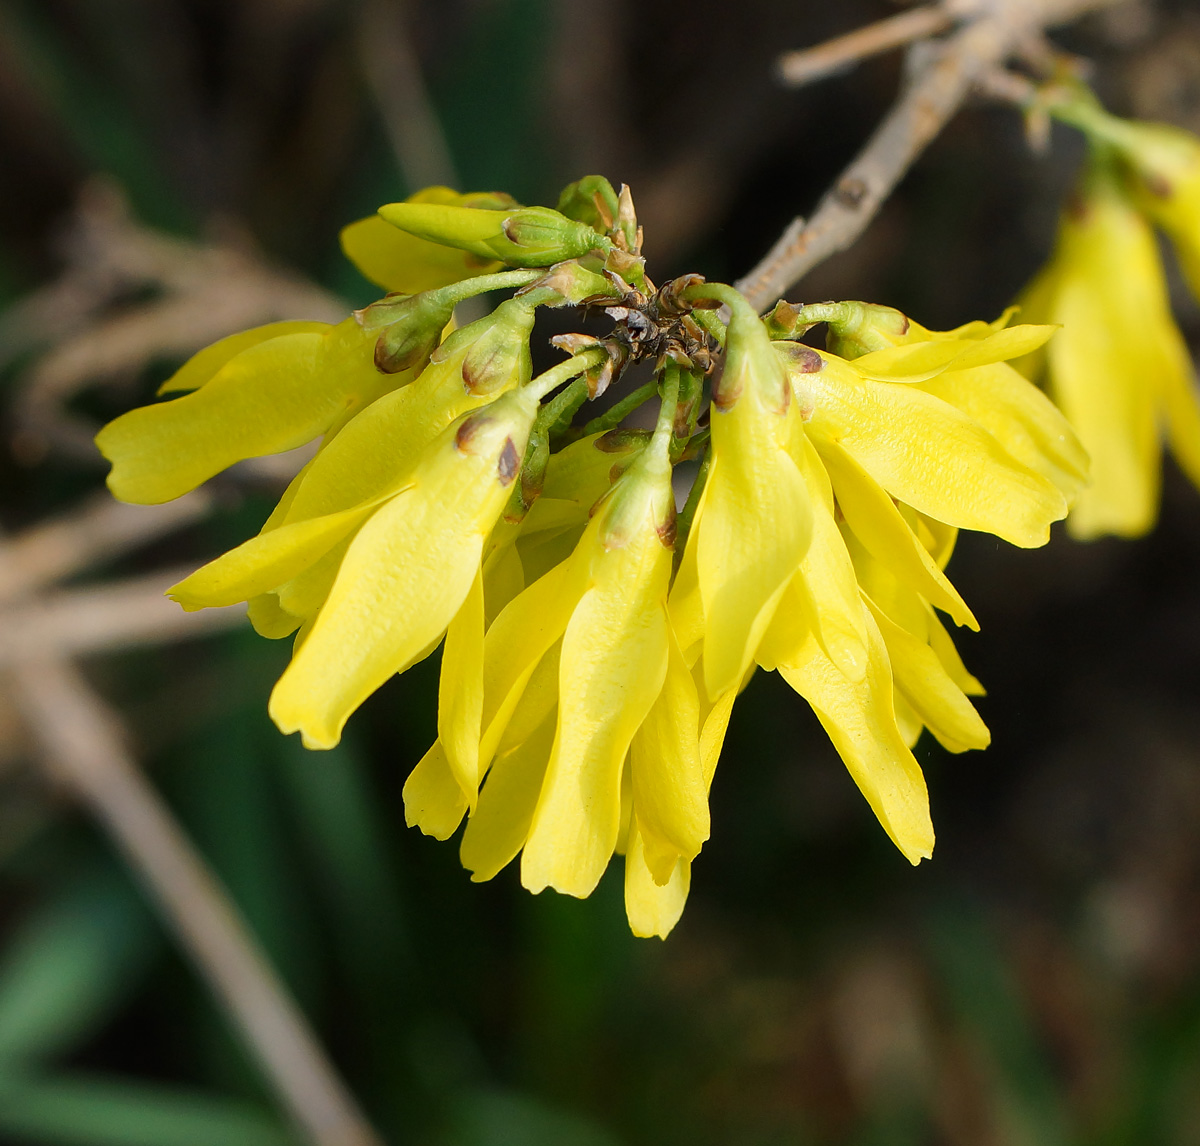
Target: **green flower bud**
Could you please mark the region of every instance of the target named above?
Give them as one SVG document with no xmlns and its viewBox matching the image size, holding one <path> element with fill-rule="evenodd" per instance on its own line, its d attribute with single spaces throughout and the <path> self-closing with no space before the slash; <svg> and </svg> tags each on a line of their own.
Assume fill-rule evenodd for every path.
<svg viewBox="0 0 1200 1146">
<path fill-rule="evenodd" d="M 827 349 L 844 358 L 850 359 L 905 342 L 910 331 L 910 321 L 903 313 L 891 307 L 859 302 L 832 302 L 798 305 L 781 300 L 763 320 L 770 338 L 775 341 L 800 339 L 812 327 L 822 322 L 828 324 Z"/>
<path fill-rule="evenodd" d="M 857 302 L 840 303 L 841 316 L 828 320 L 826 344 L 828 350 L 848 360 L 905 342 L 911 323 L 902 312 L 887 306 Z"/>
<path fill-rule="evenodd" d="M 611 278 L 603 273 L 603 265 L 596 259 L 585 256 L 584 260 L 567 260 L 552 266 L 545 276 L 518 292 L 518 296 L 541 289 L 548 289 L 560 296 L 561 301 L 549 304 L 555 306 L 572 305 L 577 306 L 619 300 L 624 293 L 620 286 L 614 283 Z"/>
<path fill-rule="evenodd" d="M 606 178 L 596 175 L 590 175 L 570 184 L 561 193 L 557 206 L 558 211 L 569 218 L 586 224 L 599 232 L 608 232 L 613 229 L 619 210 L 618 195 Z"/>
<path fill-rule="evenodd" d="M 376 343 L 374 358 L 376 366 L 382 373 L 393 374 L 412 368 L 422 369 L 440 341 L 443 331 L 453 317 L 454 301 L 443 291 L 428 291 L 410 296 L 393 296 L 379 301 L 356 313 L 356 317 L 366 332 L 383 331 Z"/>
<path fill-rule="evenodd" d="M 483 322 L 488 324 L 474 341 L 463 359 L 462 376 L 467 390 L 473 394 L 485 395 L 507 387 L 515 380 L 522 384 L 529 379 L 531 372 L 529 341 L 535 318 L 535 308 L 520 299 L 510 299 L 499 305 Z"/>
<path fill-rule="evenodd" d="M 612 242 L 582 222 L 570 219 L 547 207 L 528 207 L 508 212 L 426 203 L 395 203 L 380 207 L 379 214 L 392 225 L 424 239 L 471 252 L 483 258 L 497 258 L 513 266 L 548 266 L 560 261 L 581 256 L 594 249 L 606 249 Z"/>
</svg>

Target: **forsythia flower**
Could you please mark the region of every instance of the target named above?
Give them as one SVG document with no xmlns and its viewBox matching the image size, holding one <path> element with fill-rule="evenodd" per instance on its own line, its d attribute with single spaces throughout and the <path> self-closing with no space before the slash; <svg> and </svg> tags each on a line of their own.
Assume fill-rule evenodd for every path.
<svg viewBox="0 0 1200 1146">
<path fill-rule="evenodd" d="M 1081 539 L 1103 535 L 1140 536 L 1153 526 L 1158 510 L 1163 432 L 1175 458 L 1194 484 L 1200 487 L 1200 409 L 1190 355 L 1173 318 L 1153 225 L 1161 226 L 1174 243 L 1185 273 L 1200 298 L 1200 140 L 1176 128 L 1118 120 L 1085 99 L 1055 112 L 1087 132 L 1093 145 L 1082 183 L 1063 214 L 1053 258 L 1025 293 L 1024 315 L 1034 321 L 1061 324 L 1063 330 L 1044 353 L 1031 356 L 1022 367 L 1034 380 L 1040 379 L 1079 434 L 1092 459 L 1092 482 L 1081 494 L 1067 522 L 1070 532 Z"/>
<path fill-rule="evenodd" d="M 293 657 L 269 699 L 274 722 L 315 749 L 335 745 L 348 718 L 371 692 L 443 644 L 436 740 L 404 785 L 407 821 L 444 840 L 465 820 L 460 857 L 476 881 L 489 879 L 518 857 L 524 886 L 588 896 L 616 853 L 624 856 L 626 911 L 635 934 L 666 936 L 682 914 L 694 862 L 710 832 L 708 796 L 734 700 L 757 667 L 778 671 L 812 706 L 882 824 L 910 861 L 929 855 L 934 842 L 923 778 L 910 750 L 925 726 L 952 752 L 986 745 L 989 734 L 968 699 L 980 691 L 934 610 L 974 627 L 974 618 L 943 573 L 959 527 L 987 531 L 1021 546 L 1041 545 L 1084 477 L 1085 457 L 1060 413 L 1006 362 L 1041 348 L 1051 328 L 974 323 L 951 332 L 929 332 L 891 309 L 850 303 L 779 307 L 763 320 L 734 289 L 687 275 L 656 291 L 645 277 L 630 192 L 592 176 L 564 190 L 558 211 L 433 188 L 346 229 L 343 245 L 373 281 L 400 290 L 335 327 L 289 323 L 236 335 L 197 355 L 162 390 L 187 395 L 123 415 L 99 434 L 117 496 L 150 503 L 179 495 L 237 460 L 322 439 L 258 534 L 169 590 L 186 609 L 246 602 L 253 626 L 270 638 L 296 634 Z M 600 304 L 616 322 L 609 337 L 558 336 L 571 358 L 533 378 L 529 342 L 538 307 Z M 657 378 L 578 431 L 572 416 L 635 361 L 652 360 Z M 505 286 L 519 291 L 485 317 L 454 331 L 455 304 Z M 661 402 L 654 432 L 619 429 L 620 419 L 658 390 Z M 700 475 L 677 521 L 673 467 L 701 457 Z M 799 344 L 798 336 L 818 321 L 829 324 L 828 353 Z M 701 400 L 722 342 L 725 354 L 704 425 Z M 701 313 L 724 304 L 732 311 L 729 326 Z"/>
<path fill-rule="evenodd" d="M 697 648 L 731 666 L 719 675 L 707 669 L 710 697 L 736 685 L 752 662 L 781 674 L 812 706 L 885 829 L 911 862 L 931 854 L 933 840 L 924 781 L 910 749 L 925 724 L 951 752 L 987 745 L 989 735 L 965 694 L 982 691 L 962 665 L 931 604 L 973 628 L 974 618 L 941 571 L 958 526 L 991 532 L 1021 546 L 1041 545 L 1081 482 L 1085 459 L 1060 413 L 1002 361 L 1037 348 L 1051 333 L 1046 328 L 975 325 L 946 335 L 925 331 L 894 311 L 860 306 L 776 308 L 785 332 L 802 332 L 814 321 L 829 321 L 833 342 L 852 354 L 871 349 L 853 361 L 794 343 L 771 344 L 754 314 L 734 305 L 724 377 L 714 397 L 713 460 L 672 599 L 683 647 Z M 755 533 L 784 500 L 802 503 L 811 541 L 806 545 L 782 529 Z M 730 653 L 721 590 L 732 572 L 744 578 L 737 604 L 741 623 Z M 737 417 L 767 423 L 751 434 L 739 433 Z"/>
</svg>

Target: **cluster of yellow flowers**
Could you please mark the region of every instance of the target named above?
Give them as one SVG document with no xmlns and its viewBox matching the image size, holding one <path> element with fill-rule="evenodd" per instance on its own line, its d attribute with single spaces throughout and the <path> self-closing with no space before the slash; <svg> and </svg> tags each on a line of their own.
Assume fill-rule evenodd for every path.
<svg viewBox="0 0 1200 1146">
<path fill-rule="evenodd" d="M 1020 365 L 1030 378 L 1045 380 L 1048 391 L 1074 427 L 1092 459 L 1091 483 L 1080 495 L 1067 522 L 1072 534 L 1083 539 L 1103 535 L 1140 536 L 1152 527 L 1158 514 L 1163 434 L 1183 471 L 1200 488 L 1200 414 L 1190 354 L 1173 318 L 1154 228 L 1160 228 L 1171 241 L 1191 290 L 1200 298 L 1200 138 L 1172 126 L 1119 119 L 1105 112 L 1085 90 L 1073 85 L 1063 93 L 1051 87 L 1046 94 L 1048 111 L 1086 133 L 1090 152 L 1080 186 L 1062 216 L 1056 252 L 1023 297 L 1023 318 L 1062 325 L 1062 331 L 1046 349 Z"/>
<path fill-rule="evenodd" d="M 979 322 L 933 333 L 892 309 L 851 302 L 778 307 L 763 319 L 735 289 L 688 275 L 657 289 L 646 276 L 632 198 L 595 176 L 568 187 L 555 210 L 433 188 L 347 229 L 343 245 L 367 276 L 394 292 L 337 325 L 283 323 L 233 336 L 198 354 L 162 387 L 172 400 L 130 411 L 99 433 L 114 495 L 143 504 L 175 498 L 240 459 L 321 442 L 258 534 L 170 590 L 186 609 L 246 602 L 254 628 L 269 638 L 296 634 L 294 656 L 269 699 L 274 722 L 315 749 L 334 746 L 349 715 L 382 683 L 430 654 L 443 639 L 437 741 L 407 779 L 407 820 L 443 840 L 467 817 L 460 857 L 477 881 L 489 879 L 518 856 L 524 886 L 588 896 L 616 852 L 625 856 L 626 909 L 635 934 L 665 936 L 681 915 L 692 863 L 709 834 L 708 793 L 734 700 L 757 667 L 777 671 L 810 703 L 882 825 L 910 862 L 930 855 L 934 840 L 923 777 L 910 749 L 926 726 L 951 752 L 986 746 L 989 733 L 968 698 L 980 693 L 935 610 L 973 628 L 975 619 L 943 572 L 959 528 L 989 532 L 1019 546 L 1041 546 L 1085 479 L 1086 457 L 1063 416 L 1008 361 L 1039 351 L 1052 327 Z M 616 323 L 609 337 L 559 336 L 566 360 L 532 377 L 529 337 L 541 306 L 603 306 Z M 572 425 L 577 411 L 639 361 L 652 362 L 654 379 L 584 426 Z M 501 287 L 517 291 L 485 317 L 454 330 L 455 305 Z M 658 395 L 654 430 L 619 429 L 624 414 Z M 684 462 L 698 472 L 678 515 L 672 474 Z M 826 351 L 799 341 L 816 323 L 828 324 Z"/>
</svg>

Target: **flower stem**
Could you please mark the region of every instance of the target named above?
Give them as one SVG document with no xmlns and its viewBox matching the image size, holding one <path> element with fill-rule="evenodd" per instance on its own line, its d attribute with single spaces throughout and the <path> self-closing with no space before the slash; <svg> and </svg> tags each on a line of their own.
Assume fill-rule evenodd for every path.
<svg viewBox="0 0 1200 1146">
<path fill-rule="evenodd" d="M 529 285 L 545 275 L 544 269 L 523 269 L 500 272 L 469 278 L 442 288 L 438 291 L 444 299 L 456 305 L 461 302 L 489 291 Z"/>
<path fill-rule="evenodd" d="M 654 396 L 658 388 L 658 380 L 652 380 L 624 397 L 602 414 L 591 420 L 583 427 L 583 437 L 616 428 L 626 416 Z"/>
<path fill-rule="evenodd" d="M 680 390 L 680 367 L 670 362 L 664 370 L 659 390 L 661 397 L 661 403 L 653 439 L 655 447 L 667 452 L 672 438 Z"/>
<path fill-rule="evenodd" d="M 549 369 L 533 379 L 527 384 L 527 388 L 540 399 L 562 384 L 602 363 L 606 356 L 604 349 L 594 348 L 578 353 Z"/>
<path fill-rule="evenodd" d="M 710 468 L 712 453 L 711 449 L 706 448 L 696 476 L 685 503 L 677 518 L 674 565 L 676 572 L 685 551 L 688 538 L 707 479 Z"/>
</svg>

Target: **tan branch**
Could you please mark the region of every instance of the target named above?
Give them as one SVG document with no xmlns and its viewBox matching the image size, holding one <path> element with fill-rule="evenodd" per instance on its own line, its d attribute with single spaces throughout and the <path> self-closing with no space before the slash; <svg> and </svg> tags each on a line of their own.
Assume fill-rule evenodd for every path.
<svg viewBox="0 0 1200 1146">
<path fill-rule="evenodd" d="M 235 907 L 126 750 L 116 718 L 68 661 L 51 659 L 26 663 L 15 671 L 15 692 L 30 724 L 57 771 L 108 830 L 256 1056 L 295 1122 L 316 1146 L 382 1146 L 320 1048 L 305 1019 L 285 990 Z"/>
<path fill-rule="evenodd" d="M 786 86 L 796 87 L 830 76 L 850 64 L 897 48 L 916 40 L 940 33 L 952 26 L 955 18 L 942 7 L 928 6 L 915 8 L 866 26 L 813 47 L 789 52 L 781 56 L 777 65 L 778 76 Z"/>
<path fill-rule="evenodd" d="M 0 545 L 0 601 L 5 601 L 74 574 L 99 561 L 122 554 L 204 517 L 212 509 L 212 498 L 204 490 L 198 490 L 161 506 L 135 506 L 115 502 L 107 492 L 97 494 L 63 516 L 31 528 Z"/>
<path fill-rule="evenodd" d="M 795 218 L 761 262 L 735 284 L 758 309 L 766 309 L 817 264 L 856 241 L 907 170 L 960 107 L 977 82 L 1044 27 L 1067 21 L 1114 0 L 990 0 L 953 35 L 938 44 L 920 42 L 926 53 L 901 96 L 860 153 L 818 205 L 810 220 Z"/>
<path fill-rule="evenodd" d="M 47 656 L 82 655 L 151 645 L 198 636 L 245 623 L 245 607 L 240 605 L 186 612 L 164 595 L 164 590 L 193 571 L 190 567 L 158 571 L 141 578 L 39 596 L 0 612 L 0 667 L 12 666 Z"/>
</svg>

